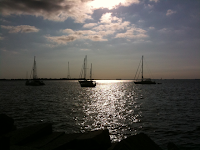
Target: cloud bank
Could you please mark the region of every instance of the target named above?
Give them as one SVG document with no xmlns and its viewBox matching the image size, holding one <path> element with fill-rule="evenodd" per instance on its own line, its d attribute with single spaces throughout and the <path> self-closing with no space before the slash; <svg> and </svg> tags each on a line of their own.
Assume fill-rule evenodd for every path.
<svg viewBox="0 0 200 150">
<path fill-rule="evenodd" d="M 40 16 L 44 18 L 45 19 L 55 21 L 64 21 L 69 17 L 73 18 L 77 23 L 82 23 L 87 19 L 92 19 L 91 15 L 95 9 L 104 8 L 108 8 L 110 9 L 119 6 L 127 6 L 132 4 L 133 3 L 139 3 L 139 0 L 117 0 L 113 1 L 101 0 L 52 0 L 54 1 L 46 0 L 1 0 L 0 3 L 0 11 L 3 16 L 18 15 L 30 15 L 38 17 Z"/>
<path fill-rule="evenodd" d="M 112 15 L 111 13 L 107 13 L 103 14 L 99 20 L 101 20 L 97 23 L 88 23 L 84 25 L 83 24 L 83 28 L 92 28 L 89 30 L 73 30 L 68 28 L 60 31 L 63 33 L 65 33 L 68 35 L 56 36 L 45 36 L 49 41 L 54 42 L 60 44 L 66 44 L 69 42 L 71 42 L 80 39 L 88 39 L 94 41 L 108 41 L 108 36 L 110 35 L 114 35 L 113 38 L 122 38 L 139 40 L 143 39 L 147 37 L 148 37 L 145 30 L 140 28 L 136 28 L 134 25 L 127 21 L 123 21 L 122 19 Z"/>
</svg>

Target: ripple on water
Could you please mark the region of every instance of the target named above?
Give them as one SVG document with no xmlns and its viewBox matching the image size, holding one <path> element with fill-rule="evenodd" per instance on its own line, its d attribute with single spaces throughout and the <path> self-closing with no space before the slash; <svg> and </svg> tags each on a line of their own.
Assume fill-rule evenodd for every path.
<svg viewBox="0 0 200 150">
<path fill-rule="evenodd" d="M 157 143 L 163 148 L 166 149 L 166 144 L 170 141 L 176 143 L 181 148 L 186 148 L 195 149 L 196 147 L 200 147 L 199 138 L 200 140 L 200 122 L 199 117 L 200 107 L 199 90 L 200 86 L 199 81 L 191 80 L 162 80 L 163 84 L 155 85 L 136 85 L 131 81 L 125 81 L 121 80 L 109 81 L 103 80 L 105 81 L 97 81 L 97 86 L 94 88 L 81 88 L 77 81 L 45 81 L 46 85 L 41 87 L 35 87 L 25 86 L 23 81 L 8 81 L 4 82 L 0 81 L 0 113 L 5 113 L 15 119 L 15 123 L 18 127 L 22 127 L 43 121 L 44 122 L 52 122 L 53 124 L 54 130 L 70 133 L 84 132 L 99 129 L 109 128 L 111 140 L 113 141 L 119 141 L 128 136 L 142 132 L 146 133 Z"/>
</svg>

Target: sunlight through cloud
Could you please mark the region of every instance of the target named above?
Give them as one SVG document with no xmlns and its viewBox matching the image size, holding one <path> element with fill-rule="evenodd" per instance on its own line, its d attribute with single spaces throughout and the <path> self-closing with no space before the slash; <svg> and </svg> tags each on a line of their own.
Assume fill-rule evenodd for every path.
<svg viewBox="0 0 200 150">
<path fill-rule="evenodd" d="M 89 2 L 88 5 L 95 9 L 104 8 L 112 9 L 118 7 L 116 6 L 124 5 L 122 6 L 127 6 L 133 3 L 139 3 L 139 0 L 96 0 Z"/>
</svg>

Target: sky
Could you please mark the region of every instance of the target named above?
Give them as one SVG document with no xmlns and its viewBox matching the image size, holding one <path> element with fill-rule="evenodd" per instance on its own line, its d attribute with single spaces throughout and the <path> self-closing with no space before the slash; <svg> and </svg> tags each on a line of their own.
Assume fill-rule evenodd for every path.
<svg viewBox="0 0 200 150">
<path fill-rule="evenodd" d="M 200 79 L 200 0 L 56 0 L 52 1 L 48 0 L 0 0 L 0 78 L 12 79 L 17 78 L 26 78 L 30 75 L 33 64 L 34 56 L 36 56 L 37 70 L 37 76 L 40 78 L 65 78 L 69 75 L 73 78 L 79 78 L 85 55 L 87 55 L 87 76 L 89 79 L 89 70 L 91 62 L 92 68 L 93 78 L 98 79 L 134 79 L 136 73 L 142 56 L 144 56 L 144 78 L 163 79 Z M 68 70 L 68 61 L 69 63 L 69 73 Z"/>
</svg>

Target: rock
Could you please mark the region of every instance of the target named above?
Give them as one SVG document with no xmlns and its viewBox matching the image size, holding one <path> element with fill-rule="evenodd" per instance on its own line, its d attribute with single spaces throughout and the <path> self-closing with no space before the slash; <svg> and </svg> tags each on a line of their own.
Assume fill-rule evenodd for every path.
<svg viewBox="0 0 200 150">
<path fill-rule="evenodd" d="M 8 117 L 8 116 L 4 114 L 0 114 L 0 135 L 5 134 L 13 130 L 14 128 L 15 130 L 14 121 L 11 117 Z"/>
<path fill-rule="evenodd" d="M 41 123 L 43 124 L 39 124 L 30 126 L 20 129 L 17 130 L 12 132 L 7 135 L 8 136 L 10 137 L 10 145 L 22 145 L 26 144 L 31 141 L 33 141 L 41 137 L 52 133 L 52 124 L 50 123 Z"/>
<path fill-rule="evenodd" d="M 93 149 L 98 150 L 104 150 L 108 149 L 111 145 L 111 143 L 108 129 L 104 129 L 106 130 L 100 130 L 94 131 L 87 133 L 85 133 L 80 136 L 71 142 L 70 141 L 70 145 L 69 148 L 78 150 L 80 149 L 95 150 Z"/>
<path fill-rule="evenodd" d="M 87 133 L 82 133 L 66 134 L 63 132 L 52 132 L 52 123 L 43 123 L 26 127 L 18 130 L 12 131 L 14 126 L 14 120 L 6 115 L 2 114 L 0 116 L 0 150 L 42 150 L 64 150 L 62 149 L 70 150 L 77 150 L 81 149 L 94 150 L 133 150 L 145 150 L 149 149 L 158 150 L 162 150 L 154 141 L 149 138 L 146 134 L 142 133 L 135 135 L 130 136 L 122 141 L 115 143 L 111 143 L 108 129 L 92 131 Z M 173 143 L 171 141 L 168 145 L 168 150 L 179 150 L 177 146 Z"/>
<path fill-rule="evenodd" d="M 9 150 L 40 150 L 35 148 L 30 147 L 22 146 L 12 145 Z"/>
<path fill-rule="evenodd" d="M 10 142 L 9 138 L 3 135 L 4 136 L 0 136 L 0 150 L 10 150 L 9 142 Z"/>
<path fill-rule="evenodd" d="M 152 140 L 145 134 L 143 133 L 139 133 L 141 134 L 133 135 L 131 136 L 125 139 L 124 139 L 118 143 L 117 143 L 113 149 L 114 150 L 134 150 L 132 149 L 137 150 L 149 150 L 147 149 L 156 150 L 161 150 L 161 148 Z"/>
<path fill-rule="evenodd" d="M 49 144 L 50 143 L 51 143 L 56 139 L 57 139 L 65 134 L 64 132 L 53 132 L 53 133 L 45 135 L 40 137 L 35 140 L 31 141 L 26 144 L 25 145 L 25 146 L 30 147 L 37 148 L 41 148 Z"/>
<path fill-rule="evenodd" d="M 179 150 L 179 149 L 173 142 L 169 142 L 167 146 L 168 150 Z"/>
<path fill-rule="evenodd" d="M 70 142 L 74 140 L 81 135 L 83 134 L 81 133 L 77 133 L 73 134 L 65 134 L 55 139 L 46 145 L 40 148 L 43 150 L 62 150 L 69 149 L 70 143 Z"/>
</svg>

